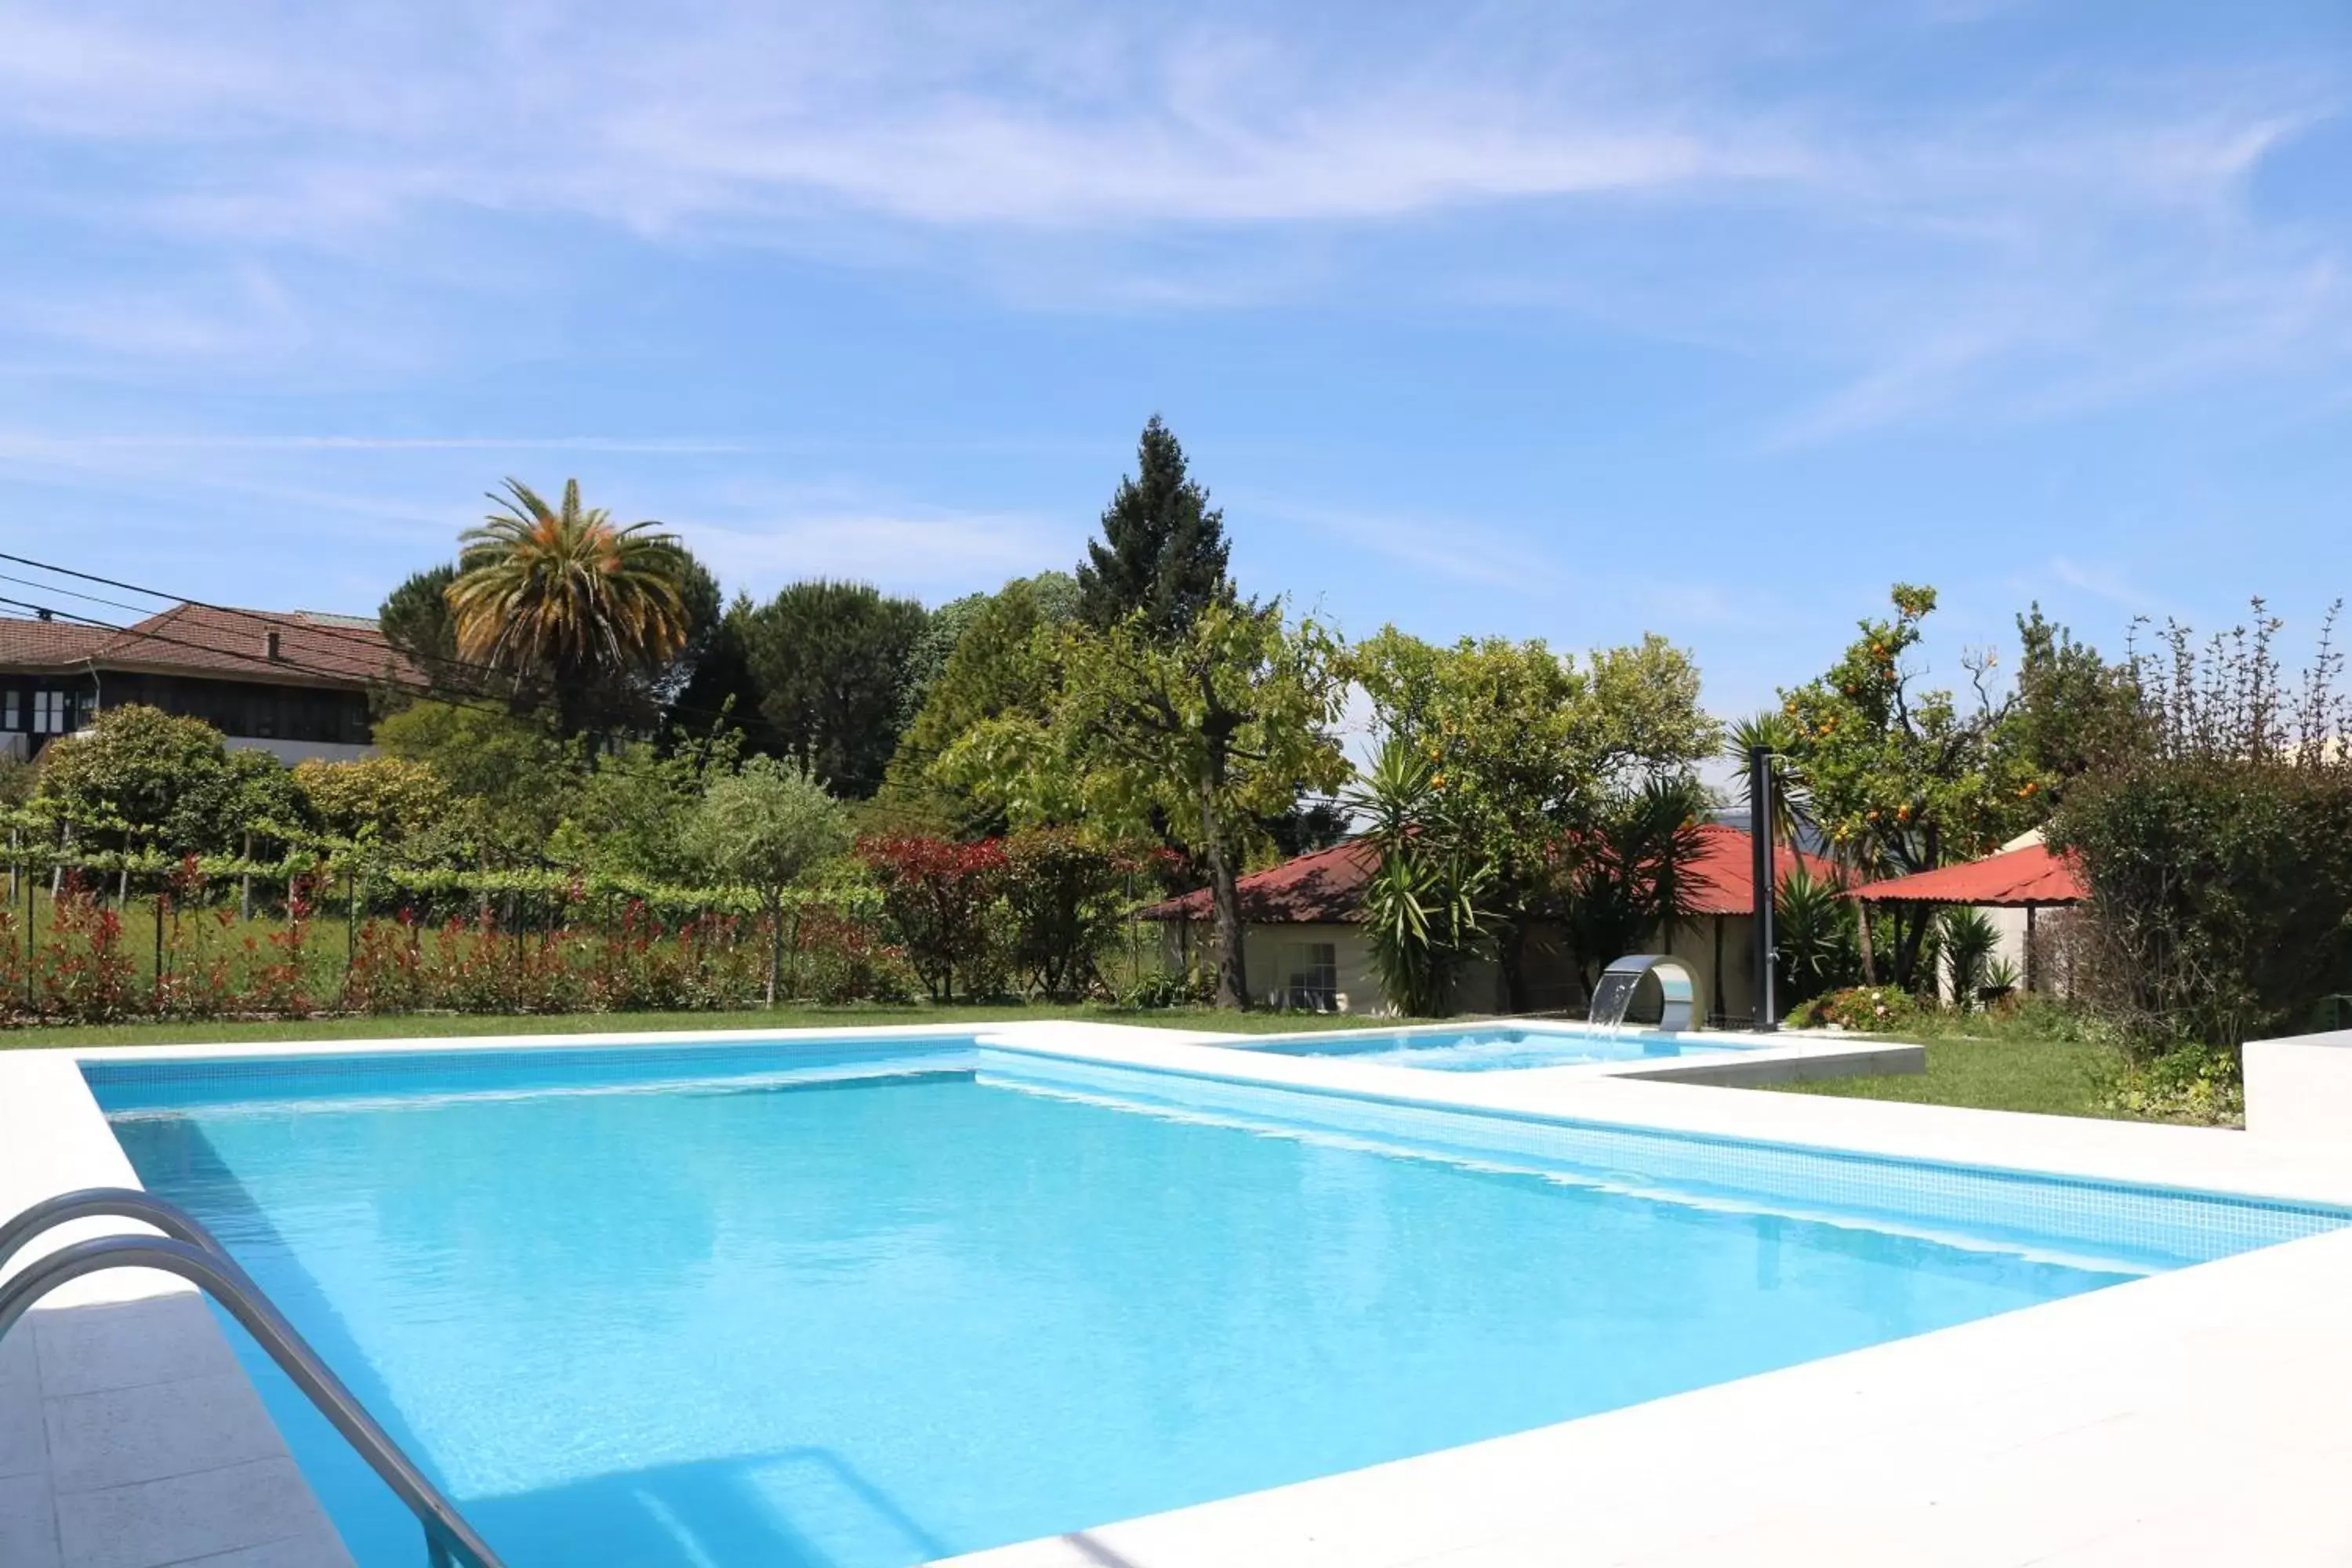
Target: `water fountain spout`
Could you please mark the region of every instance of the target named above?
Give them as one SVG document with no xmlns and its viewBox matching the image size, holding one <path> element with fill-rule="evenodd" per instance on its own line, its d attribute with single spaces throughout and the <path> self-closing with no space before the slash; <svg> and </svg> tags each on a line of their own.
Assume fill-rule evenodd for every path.
<svg viewBox="0 0 2352 1568">
<path fill-rule="evenodd" d="M 1590 1023 L 1611 1031 L 1621 1026 L 1643 980 L 1654 979 L 1661 997 L 1660 1029 L 1685 1032 L 1695 1027 L 1694 982 L 1689 969 L 1669 955 L 1628 955 L 1608 965 L 1594 989 L 1588 1016 Z"/>
</svg>

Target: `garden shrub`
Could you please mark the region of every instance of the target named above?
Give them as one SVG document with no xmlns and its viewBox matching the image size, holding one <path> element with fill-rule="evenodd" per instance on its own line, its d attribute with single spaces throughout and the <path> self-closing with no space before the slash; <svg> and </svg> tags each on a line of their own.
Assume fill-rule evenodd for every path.
<svg viewBox="0 0 2352 1568">
<path fill-rule="evenodd" d="M 896 1002 L 910 999 L 918 982 L 903 951 L 886 942 L 875 921 L 828 903 L 812 903 L 799 911 L 793 939 L 794 993 L 826 1005 L 867 1001 Z"/>
<path fill-rule="evenodd" d="M 1118 996 L 1120 1006 L 1139 1011 L 1205 1005 L 1213 996 L 1213 980 L 1206 972 L 1163 970 L 1143 973 Z"/>
<path fill-rule="evenodd" d="M 992 994 L 1001 984 L 1004 961 L 998 914 L 1010 867 L 1001 840 L 963 843 L 923 836 L 901 835 L 861 839 L 857 851 L 881 888 L 883 908 L 907 958 L 934 1002 L 953 1001 L 960 975 L 966 999 Z"/>
<path fill-rule="evenodd" d="M 125 1017 L 136 1008 L 135 964 L 125 947 L 121 914 L 98 900 L 74 876 L 67 878 L 53 905 L 49 938 L 40 944 L 38 983 L 41 1010 L 76 1022 L 105 1022 Z"/>
<path fill-rule="evenodd" d="M 1010 928 L 1009 962 L 1045 996 L 1061 999 L 1085 994 L 1099 988 L 1101 959 L 1118 939 L 1124 920 L 1124 890 L 1141 860 L 1068 829 L 1036 829 L 1013 834 L 1003 841 L 1005 897 Z"/>
<path fill-rule="evenodd" d="M 2090 894 L 2085 909 L 2093 932 L 2083 984 L 2089 995 L 2126 1022 L 2148 1047 L 2188 1042 L 2233 1048 L 2247 1038 L 2297 1029 L 2318 997 L 2352 989 L 2352 770 L 2245 759 L 2158 759 L 2079 784 L 2053 827 L 2053 840 L 2079 854 Z"/>
<path fill-rule="evenodd" d="M 1919 1010 L 1916 999 L 1898 986 L 1890 985 L 1849 987 L 1836 990 L 1800 1005 L 1785 1017 L 1786 1026 L 1800 1028 L 1836 1027 L 1857 1032 L 1884 1032 L 1900 1029 L 1916 1021 Z"/>
</svg>

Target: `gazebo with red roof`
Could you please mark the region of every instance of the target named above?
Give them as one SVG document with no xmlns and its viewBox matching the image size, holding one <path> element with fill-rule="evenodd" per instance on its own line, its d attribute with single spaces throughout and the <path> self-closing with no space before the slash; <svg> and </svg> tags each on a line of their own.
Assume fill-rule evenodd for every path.
<svg viewBox="0 0 2352 1568">
<path fill-rule="evenodd" d="M 2021 909 L 2026 912 L 2026 989 L 2033 990 L 2033 937 L 2036 910 L 2045 908 L 2074 906 L 2087 895 L 2076 859 L 2052 850 L 2037 839 L 1982 858 L 1864 884 L 1849 895 L 1864 904 L 1905 903 L 1948 907 Z"/>
</svg>

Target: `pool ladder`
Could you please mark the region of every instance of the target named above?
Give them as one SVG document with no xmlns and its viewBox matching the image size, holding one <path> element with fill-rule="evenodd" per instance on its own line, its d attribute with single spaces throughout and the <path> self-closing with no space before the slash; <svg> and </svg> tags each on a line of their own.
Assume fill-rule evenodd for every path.
<svg viewBox="0 0 2352 1568">
<path fill-rule="evenodd" d="M 174 1274 L 205 1290 L 240 1323 L 418 1520 L 425 1535 L 428 1568 L 504 1568 L 497 1555 L 318 1356 L 257 1284 L 194 1219 L 179 1207 L 142 1191 L 95 1187 L 61 1194 L 29 1207 L 0 1226 L 0 1269 L 31 1240 L 58 1226 L 84 1217 L 107 1216 L 142 1220 L 163 1236 L 118 1235 L 72 1243 L 41 1257 L 0 1287 L 0 1338 L 5 1336 L 38 1298 L 75 1278 L 113 1268 L 147 1268 Z"/>
</svg>

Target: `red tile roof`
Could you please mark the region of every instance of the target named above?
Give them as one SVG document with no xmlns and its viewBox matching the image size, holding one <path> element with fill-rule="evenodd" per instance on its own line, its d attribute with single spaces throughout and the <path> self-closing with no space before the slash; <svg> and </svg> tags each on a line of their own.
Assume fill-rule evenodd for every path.
<svg viewBox="0 0 2352 1568">
<path fill-rule="evenodd" d="M 1239 879 L 1242 917 L 1249 923 L 1323 923 L 1356 921 L 1363 888 L 1378 866 L 1373 847 L 1360 839 L 1305 854 Z M 1161 921 L 1207 921 L 1210 917 L 1210 889 L 1202 889 L 1140 910 L 1140 918 Z"/>
<path fill-rule="evenodd" d="M 2036 844 L 1972 861 L 1868 884 L 1853 890 L 1853 897 L 1874 902 L 1900 901 L 1987 907 L 2063 906 L 2079 902 L 2086 894 L 2078 868 L 2072 859 Z"/>
<path fill-rule="evenodd" d="M 113 634 L 103 629 L 79 626 L 63 622 L 0 618 L 0 664 L 46 666 L 78 663 L 92 654 Z"/>
<path fill-rule="evenodd" d="M 1363 841 L 1353 841 L 1307 854 L 1239 879 L 1243 919 L 1247 922 L 1276 924 L 1348 922 L 1359 919 L 1361 892 L 1376 868 L 1376 856 Z M 1695 914 L 1702 916 L 1751 914 L 1753 879 L 1749 835 L 1744 829 L 1709 823 L 1699 829 L 1706 846 L 1694 868 Z M 1142 910 L 1140 919 L 1203 921 L 1210 918 L 1210 895 L 1205 888 Z M 1782 849 L 1776 852 L 1776 875 L 1783 881 L 1798 863 L 1816 877 L 1832 880 L 1835 869 L 1822 857 Z"/>
<path fill-rule="evenodd" d="M 1708 823 L 1699 829 L 1706 845 L 1694 869 L 1695 896 L 1693 912 L 1701 916 L 1752 915 L 1754 909 L 1753 839 L 1746 829 L 1720 823 Z M 1774 857 L 1775 880 L 1782 884 L 1799 865 L 1814 878 L 1827 881 L 1838 879 L 1835 866 L 1820 856 L 1778 845 Z"/>
<path fill-rule="evenodd" d="M 0 664 L 64 668 L 93 663 L 98 667 L 173 672 L 197 671 L 226 678 L 309 685 L 362 686 L 384 679 L 413 682 L 419 678 L 384 639 L 375 623 L 357 617 L 256 612 L 182 605 L 118 631 L 55 622 L 0 619 Z M 277 658 L 269 657 L 268 639 L 277 633 Z"/>
</svg>

